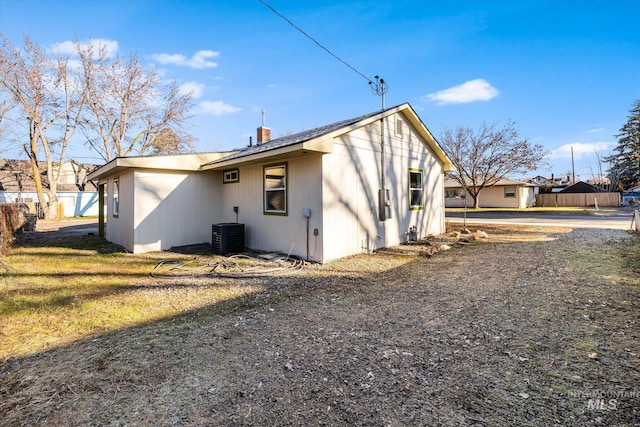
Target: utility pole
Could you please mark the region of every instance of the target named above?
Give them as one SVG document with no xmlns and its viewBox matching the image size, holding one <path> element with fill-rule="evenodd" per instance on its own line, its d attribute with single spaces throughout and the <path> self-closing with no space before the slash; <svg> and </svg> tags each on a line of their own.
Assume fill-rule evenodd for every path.
<svg viewBox="0 0 640 427">
<path fill-rule="evenodd" d="M 572 170 L 572 184 L 575 184 L 575 173 L 574 156 L 573 147 L 571 147 L 571 152 Z"/>
</svg>

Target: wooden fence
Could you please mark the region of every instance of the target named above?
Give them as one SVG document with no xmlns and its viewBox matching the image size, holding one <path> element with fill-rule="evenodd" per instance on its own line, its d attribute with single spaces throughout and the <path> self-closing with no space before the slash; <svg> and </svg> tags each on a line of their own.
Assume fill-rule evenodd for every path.
<svg viewBox="0 0 640 427">
<path fill-rule="evenodd" d="M 617 207 L 621 205 L 621 197 L 619 192 L 603 192 L 601 193 L 545 193 L 536 195 L 536 206 L 541 207 L 588 207 L 592 206 L 605 207 Z"/>
</svg>

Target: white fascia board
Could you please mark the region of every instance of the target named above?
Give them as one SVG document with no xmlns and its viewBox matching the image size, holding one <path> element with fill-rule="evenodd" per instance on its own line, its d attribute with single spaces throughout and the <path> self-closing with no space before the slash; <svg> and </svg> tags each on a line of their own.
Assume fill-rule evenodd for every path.
<svg viewBox="0 0 640 427">
<path fill-rule="evenodd" d="M 231 154 L 234 152 L 212 152 L 208 153 L 196 153 L 173 155 L 145 156 L 141 157 L 120 157 L 113 160 L 102 166 L 88 176 L 89 180 L 99 180 L 118 173 L 119 171 L 132 168 L 137 169 L 149 169 L 173 171 L 201 171 L 201 165 L 221 158 Z"/>
</svg>

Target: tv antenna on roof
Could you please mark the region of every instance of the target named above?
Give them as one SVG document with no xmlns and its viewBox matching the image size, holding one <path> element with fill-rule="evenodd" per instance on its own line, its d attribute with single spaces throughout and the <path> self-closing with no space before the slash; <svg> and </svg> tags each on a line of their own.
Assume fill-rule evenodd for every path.
<svg viewBox="0 0 640 427">
<path fill-rule="evenodd" d="M 382 111 L 385 107 L 385 95 L 388 89 L 387 85 L 383 78 L 380 78 L 377 74 L 374 78 L 376 83 L 369 81 L 369 83 L 372 93 L 378 96 L 381 96 L 382 104 Z"/>
</svg>

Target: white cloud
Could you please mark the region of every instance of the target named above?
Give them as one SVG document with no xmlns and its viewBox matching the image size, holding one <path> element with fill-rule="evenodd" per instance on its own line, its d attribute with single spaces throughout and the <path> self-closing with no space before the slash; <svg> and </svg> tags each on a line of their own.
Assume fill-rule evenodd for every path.
<svg viewBox="0 0 640 427">
<path fill-rule="evenodd" d="M 571 158 L 572 154 L 572 147 L 573 149 L 573 155 L 574 159 L 579 159 L 590 156 L 594 156 L 596 150 L 602 153 L 607 151 L 612 145 L 612 143 L 603 142 L 585 143 L 576 142 L 578 143 L 567 144 L 563 145 L 556 149 L 551 151 L 551 158 Z"/>
<path fill-rule="evenodd" d="M 269 84 L 268 83 L 267 88 L 269 88 L 270 89 L 278 87 L 278 85 L 273 83 Z"/>
<path fill-rule="evenodd" d="M 210 68 L 214 68 L 218 66 L 218 62 L 211 61 L 208 59 L 217 57 L 221 54 L 215 51 L 207 50 L 199 50 L 190 59 L 181 54 L 168 54 L 164 53 L 152 55 L 153 59 L 159 63 L 165 65 L 170 64 L 198 69 Z"/>
<path fill-rule="evenodd" d="M 499 95 L 499 91 L 490 84 L 484 79 L 475 79 L 447 89 L 429 94 L 423 97 L 423 100 L 436 102 L 436 105 L 456 104 L 467 103 L 478 101 L 487 101 L 496 97 Z"/>
<path fill-rule="evenodd" d="M 598 133 L 604 131 L 604 128 L 595 128 L 597 129 L 592 129 L 585 132 L 588 134 Z"/>
<path fill-rule="evenodd" d="M 201 98 L 204 92 L 205 85 L 201 83 L 195 82 L 185 82 L 179 86 L 179 93 L 184 95 L 191 93 L 192 97 L 195 99 Z"/>
<path fill-rule="evenodd" d="M 236 113 L 236 112 L 240 112 L 241 108 L 233 106 L 226 104 L 222 101 L 204 101 L 199 104 L 199 109 L 201 113 L 206 114 L 217 116 Z"/>
<path fill-rule="evenodd" d="M 80 42 L 80 47 L 84 50 L 90 47 L 92 48 L 96 55 L 101 49 L 105 49 L 105 52 L 109 58 L 115 57 L 119 50 L 118 41 L 105 39 L 89 39 L 84 42 Z M 69 41 L 65 41 L 60 43 L 54 43 L 49 49 L 54 53 L 60 55 L 76 56 L 76 42 Z"/>
</svg>

